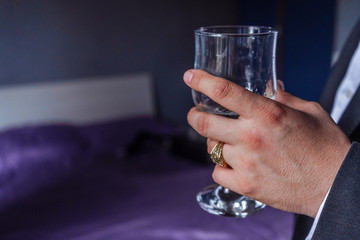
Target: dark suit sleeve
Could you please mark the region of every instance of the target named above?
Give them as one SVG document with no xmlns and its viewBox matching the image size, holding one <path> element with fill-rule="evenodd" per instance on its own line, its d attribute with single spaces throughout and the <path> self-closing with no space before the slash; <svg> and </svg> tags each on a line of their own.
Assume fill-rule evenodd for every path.
<svg viewBox="0 0 360 240">
<path fill-rule="evenodd" d="M 355 239 L 360 239 L 360 143 L 354 142 L 351 147 L 336 177 L 329 194 L 318 222 L 314 235 L 312 239 L 317 240 L 321 239 L 332 240 L 344 239 L 348 240 Z"/>
</svg>

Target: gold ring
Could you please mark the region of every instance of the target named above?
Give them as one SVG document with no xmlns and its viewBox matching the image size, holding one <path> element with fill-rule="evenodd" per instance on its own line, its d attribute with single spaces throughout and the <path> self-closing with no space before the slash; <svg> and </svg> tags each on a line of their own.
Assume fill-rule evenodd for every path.
<svg viewBox="0 0 360 240">
<path fill-rule="evenodd" d="M 224 144 L 223 142 L 218 142 L 213 148 L 210 154 L 211 160 L 212 158 L 213 163 L 220 165 L 220 166 L 229 168 L 230 167 L 224 159 L 222 153 L 222 151 Z"/>
</svg>

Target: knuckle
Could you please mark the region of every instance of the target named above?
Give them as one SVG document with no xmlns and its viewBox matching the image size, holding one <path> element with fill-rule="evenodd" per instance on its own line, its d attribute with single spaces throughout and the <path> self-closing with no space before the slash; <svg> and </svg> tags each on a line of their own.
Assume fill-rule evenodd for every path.
<svg viewBox="0 0 360 240">
<path fill-rule="evenodd" d="M 219 184 L 220 182 L 220 177 L 218 173 L 218 170 L 217 172 L 215 167 L 212 173 L 212 178 L 214 181 L 214 182 Z"/>
<path fill-rule="evenodd" d="M 263 141 L 262 137 L 258 134 L 254 132 L 253 132 L 246 134 L 245 138 L 249 148 L 253 150 L 255 150 L 260 149 L 263 145 Z"/>
<path fill-rule="evenodd" d="M 212 173 L 212 178 L 217 184 L 218 182 L 218 176 L 216 171 L 214 168 L 214 171 Z"/>
<path fill-rule="evenodd" d="M 248 196 L 253 196 L 256 192 L 256 188 L 253 182 L 251 181 L 246 180 L 242 180 L 241 182 L 240 180 L 239 186 L 238 186 L 243 195 Z"/>
<path fill-rule="evenodd" d="M 254 173 L 255 172 L 257 168 L 257 164 L 256 161 L 248 160 L 244 160 L 242 166 L 242 167 L 245 171 Z"/>
<path fill-rule="evenodd" d="M 231 97 L 232 91 L 232 86 L 229 81 L 223 80 L 219 81 L 218 81 L 215 86 L 213 92 L 213 94 L 215 101 L 217 100 L 221 100 L 220 101 L 227 97 Z"/>
<path fill-rule="evenodd" d="M 192 109 L 188 112 L 187 117 L 187 121 L 191 126 L 192 120 L 194 117 L 194 109 Z"/>
<path fill-rule="evenodd" d="M 187 115 L 187 122 L 190 123 L 191 121 L 191 110 L 190 110 Z"/>
<path fill-rule="evenodd" d="M 207 146 L 207 152 L 210 154 L 214 146 L 208 143 Z"/>
<path fill-rule="evenodd" d="M 257 150 L 261 148 L 263 146 L 264 142 L 263 138 L 256 128 L 253 128 L 246 132 L 242 133 L 242 137 L 241 141 L 247 145 L 251 150 Z"/>
<path fill-rule="evenodd" d="M 192 84 L 195 89 L 198 89 L 200 84 L 200 82 L 202 78 L 201 79 L 201 74 L 194 74 L 192 78 Z"/>
<path fill-rule="evenodd" d="M 323 110 L 323 109 L 319 103 L 312 101 L 308 101 L 310 102 L 307 102 L 308 107 L 311 111 L 318 112 Z"/>
<path fill-rule="evenodd" d="M 266 121 L 267 121 L 272 124 L 277 124 L 281 123 L 283 119 L 284 119 L 287 113 L 287 112 L 284 106 L 276 103 L 273 103 L 271 106 L 267 107 L 265 117 Z"/>
<path fill-rule="evenodd" d="M 209 119 L 206 115 L 200 114 L 200 116 L 198 116 L 198 118 L 196 122 L 196 130 L 202 135 L 206 135 L 208 131 L 209 127 Z"/>
</svg>

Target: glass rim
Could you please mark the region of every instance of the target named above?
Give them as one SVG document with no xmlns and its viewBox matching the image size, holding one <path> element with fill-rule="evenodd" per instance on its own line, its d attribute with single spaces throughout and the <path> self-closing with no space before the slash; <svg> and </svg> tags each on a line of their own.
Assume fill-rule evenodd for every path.
<svg viewBox="0 0 360 240">
<path fill-rule="evenodd" d="M 242 37 L 255 36 L 261 36 L 266 35 L 277 34 L 278 32 L 276 29 L 268 26 L 238 25 L 213 25 L 215 26 L 210 26 L 200 27 L 194 30 L 195 34 L 198 35 L 211 36 L 215 37 L 236 36 Z M 262 32 L 243 32 L 245 33 L 233 32 L 225 31 L 225 29 L 242 29 L 261 29 L 266 31 Z M 222 32 L 213 32 L 209 30 L 218 30 L 223 29 L 224 31 Z"/>
</svg>

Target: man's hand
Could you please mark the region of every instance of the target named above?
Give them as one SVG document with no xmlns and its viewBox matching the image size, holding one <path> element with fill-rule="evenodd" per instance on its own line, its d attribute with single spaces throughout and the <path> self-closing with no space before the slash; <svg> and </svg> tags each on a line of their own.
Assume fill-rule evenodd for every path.
<svg viewBox="0 0 360 240">
<path fill-rule="evenodd" d="M 193 89 L 203 93 L 224 107 L 240 115 L 239 119 L 231 119 L 199 111 L 195 108 L 191 109 L 188 115 L 188 122 L 198 133 L 208 138 L 208 152 L 212 149 L 218 141 L 224 142 L 223 153 L 224 159 L 232 168 L 226 168 L 216 165 L 213 174 L 214 181 L 221 185 L 246 196 L 253 198 L 278 209 L 303 214 L 314 217 L 333 182 L 351 144 L 349 140 L 328 115 L 317 103 L 305 101 L 279 89 L 277 96 L 277 101 L 272 100 L 253 93 L 231 82 L 211 75 L 201 70 L 189 70 L 184 75 L 184 81 Z"/>
</svg>

